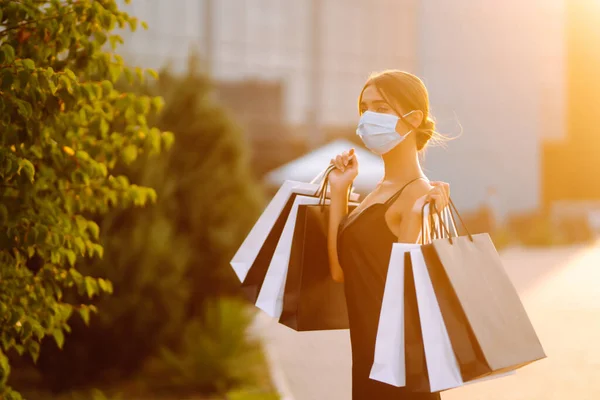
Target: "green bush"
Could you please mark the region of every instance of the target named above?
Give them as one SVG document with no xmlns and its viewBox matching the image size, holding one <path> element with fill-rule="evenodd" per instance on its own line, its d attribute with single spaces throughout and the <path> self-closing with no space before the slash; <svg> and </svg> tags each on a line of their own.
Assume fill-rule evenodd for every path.
<svg viewBox="0 0 600 400">
<path fill-rule="evenodd" d="M 28 353 L 35 361 L 40 354 L 40 342 L 46 337 L 62 348 L 69 329 L 68 321 L 74 312 L 87 321 L 96 309 L 89 301 L 94 295 L 112 292 L 111 282 L 82 272 L 80 265 L 85 258 L 101 258 L 104 250 L 99 241 L 100 227 L 92 217 L 103 214 L 115 207 L 143 206 L 157 197 L 153 189 L 136 185 L 114 170 L 118 162 L 130 163 L 138 156 L 156 153 L 172 142 L 172 136 L 148 125 L 146 116 L 161 109 L 161 98 L 122 93 L 113 86 L 122 74 L 133 82 L 135 76 L 144 77 L 144 71 L 124 68 L 122 59 L 101 49 L 109 44 L 114 48 L 122 39 L 110 32 L 118 26 L 136 28 L 137 20 L 119 11 L 114 0 L 45 1 L 29 0 L 0 0 L 0 221 L 0 398 L 19 398 L 7 385 L 9 366 L 7 355 L 15 357 Z M 66 297 L 69 292 L 78 293 L 77 301 L 71 304 Z"/>
<path fill-rule="evenodd" d="M 252 386 L 255 382 L 257 372 L 254 368 L 261 356 L 261 350 L 258 342 L 247 337 L 247 330 L 252 316 L 245 302 L 238 300 L 223 298 L 206 303 L 206 312 L 203 317 L 192 321 L 186 326 L 180 345 L 175 349 L 162 348 L 160 355 L 162 368 L 157 376 L 163 389 L 176 390 L 183 387 L 195 393 L 212 393 L 223 394 L 235 388 Z"/>
<path fill-rule="evenodd" d="M 114 395 L 108 394 L 98 389 L 90 389 L 88 390 L 76 390 L 60 394 L 50 394 L 44 391 L 24 391 L 25 395 L 28 400 L 49 400 L 50 396 L 52 400 L 127 400 L 122 394 L 116 394 Z"/>
<path fill-rule="evenodd" d="M 161 113 L 149 119 L 160 128 L 169 127 L 176 139 L 171 151 L 153 159 L 141 157 L 131 166 L 122 166 L 122 172 L 132 180 L 154 187 L 158 195 L 157 203 L 153 208 L 116 211 L 98 221 L 103 233 L 102 240 L 106 249 L 103 260 L 85 265 L 86 272 L 110 279 L 114 286 L 114 296 L 99 299 L 95 306 L 103 312 L 93 318 L 89 328 L 75 322 L 69 340 L 60 352 L 52 342 L 45 343 L 39 364 L 47 383 L 53 390 L 62 391 L 81 386 L 112 384 L 137 375 L 142 365 L 162 348 L 179 348 L 184 333 L 196 329 L 213 298 L 238 294 L 239 283 L 228 262 L 257 217 L 262 200 L 260 191 L 250 176 L 247 153 L 242 134 L 232 123 L 224 111 L 212 101 L 210 80 L 196 69 L 197 59 L 191 56 L 189 72 L 183 76 L 175 76 L 164 70 L 159 81 L 132 90 L 161 95 L 165 100 L 165 106 Z M 217 352 L 212 354 L 215 371 L 204 370 L 211 379 L 229 381 L 235 372 L 220 367 L 224 354 Z M 238 335 L 241 343 L 245 325 L 235 318 L 229 328 L 232 335 Z M 194 383 L 184 375 L 171 381 L 184 385 Z M 201 380 L 198 370 L 194 379 Z M 205 386 L 210 391 L 216 388 Z"/>
<path fill-rule="evenodd" d="M 243 390 L 235 390 L 228 393 L 225 400 L 279 400 L 280 396 L 274 392 L 268 392 L 252 390 L 247 390 L 241 389 Z"/>
</svg>

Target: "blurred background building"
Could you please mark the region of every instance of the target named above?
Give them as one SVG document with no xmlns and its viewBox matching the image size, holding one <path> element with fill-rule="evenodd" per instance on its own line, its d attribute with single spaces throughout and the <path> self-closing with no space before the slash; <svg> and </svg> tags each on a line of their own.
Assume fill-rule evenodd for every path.
<svg viewBox="0 0 600 400">
<path fill-rule="evenodd" d="M 462 125 L 462 135 L 447 144 L 447 149 L 433 148 L 427 154 L 426 165 L 431 172 L 431 176 L 451 183 L 453 195 L 463 208 L 472 209 L 480 205 L 490 187 L 495 189 L 502 213 L 530 211 L 540 206 L 541 149 L 540 142 L 547 137 L 559 137 L 564 135 L 564 97 L 565 74 L 564 66 L 563 13 L 560 2 L 551 0 L 522 2 L 511 0 L 500 3 L 486 2 L 423 0 L 420 8 L 419 63 L 415 73 L 423 78 L 430 92 L 433 111 L 438 120 L 440 131 L 451 136 L 460 131 L 456 121 Z"/>
<path fill-rule="evenodd" d="M 597 153 L 600 148 L 600 114 L 597 109 L 600 102 L 600 81 L 597 74 L 600 69 L 600 55 L 593 43 L 600 41 L 600 26 L 598 19 L 600 12 L 600 1 L 575 0 L 568 2 L 565 14 L 565 38 L 567 45 L 567 66 L 565 75 L 568 83 L 566 93 L 566 129 L 564 135 L 549 138 L 544 142 L 542 167 L 544 172 L 542 181 L 544 205 L 552 210 L 555 215 L 588 214 L 591 224 L 600 231 L 600 187 L 597 183 L 600 172 L 600 164 Z"/>
<path fill-rule="evenodd" d="M 232 111 L 248 135 L 260 175 L 338 137 L 353 139 L 357 118 L 357 96 L 370 72 L 391 68 L 406 70 L 421 76 L 430 91 L 432 111 L 441 133 L 457 138 L 443 147 L 431 148 L 424 158 L 430 178 L 451 182 L 453 195 L 460 208 L 468 210 L 478 208 L 491 190 L 496 193 L 501 214 L 526 212 L 540 208 L 545 202 L 542 196 L 542 145 L 546 142 L 561 143 L 566 136 L 566 8 L 564 0 L 543 0 L 491 2 L 428 0 L 296 0 L 134 0 L 123 8 L 148 23 L 151 29 L 130 34 L 120 51 L 129 63 L 158 69 L 169 63 L 174 71 L 184 71 L 190 49 L 195 49 L 202 55 L 216 83 L 218 95 Z"/>
</svg>

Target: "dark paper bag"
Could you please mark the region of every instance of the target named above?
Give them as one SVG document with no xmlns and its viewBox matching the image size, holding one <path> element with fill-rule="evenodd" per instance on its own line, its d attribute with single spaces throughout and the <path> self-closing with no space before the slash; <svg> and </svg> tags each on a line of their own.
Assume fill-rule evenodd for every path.
<svg viewBox="0 0 600 400">
<path fill-rule="evenodd" d="M 281 323 L 297 331 L 348 329 L 348 319 L 344 288 L 344 284 L 335 282 L 331 277 L 329 263 L 327 244 L 327 236 L 329 212 L 329 205 L 299 205 L 286 281 L 282 313 L 280 319 Z M 356 206 L 350 206 L 351 210 Z"/>
<path fill-rule="evenodd" d="M 307 183 L 286 180 L 271 200 L 242 243 L 231 260 L 230 264 L 242 284 L 243 291 L 251 301 L 255 302 L 259 293 L 275 250 L 296 195 L 313 196 L 325 201 L 329 193 L 324 188 L 325 176 L 320 183 Z M 357 200 L 359 195 L 349 192 L 349 199 Z M 329 171 L 334 167 L 330 166 L 325 171 Z"/>
</svg>

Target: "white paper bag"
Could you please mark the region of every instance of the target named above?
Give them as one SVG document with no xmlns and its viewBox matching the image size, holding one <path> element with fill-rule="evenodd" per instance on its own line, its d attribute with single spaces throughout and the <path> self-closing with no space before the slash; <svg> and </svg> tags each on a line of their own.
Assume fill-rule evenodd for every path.
<svg viewBox="0 0 600 400">
<path fill-rule="evenodd" d="M 279 318 L 282 312 L 285 287 L 295 227 L 297 219 L 298 209 L 299 205 L 315 205 L 319 204 L 319 198 L 303 196 L 298 195 L 295 199 L 287 219 L 264 280 L 256 302 L 256 306 L 274 318 Z M 329 205 L 329 200 L 326 200 L 325 204 Z"/>
<path fill-rule="evenodd" d="M 295 225 L 297 220 L 298 206 L 301 204 L 318 204 L 320 199 L 313 197 L 297 196 L 294 201 L 271 261 L 256 302 L 256 306 L 272 317 L 279 318 L 282 312 L 283 300 L 283 295 L 289 262 Z"/>
<path fill-rule="evenodd" d="M 458 363 L 453 351 L 450 340 L 433 287 L 420 247 L 410 251 L 419 315 L 424 346 L 427 369 L 431 391 L 434 392 L 460 386 L 463 384 Z"/>
<path fill-rule="evenodd" d="M 374 361 L 369 378 L 398 387 L 406 386 L 405 339 L 404 289 L 405 279 L 405 254 L 413 249 L 418 249 L 421 245 L 412 243 L 393 243 L 386 280 L 375 345 Z M 428 240 L 431 228 L 428 223 L 429 205 L 425 205 L 423 213 L 423 230 L 419 235 Z"/>
<path fill-rule="evenodd" d="M 416 244 L 395 243 L 392 249 L 385 287 L 376 339 L 374 361 L 369 378 L 399 387 L 406 385 L 404 310 L 405 253 L 420 246 Z"/>
<path fill-rule="evenodd" d="M 297 194 L 313 196 L 320 186 L 319 184 L 308 183 L 293 181 L 285 181 L 273 198 L 269 203 L 253 227 L 236 253 L 230 263 L 237 275 L 239 280 L 243 282 L 250 268 L 254 262 L 261 248 L 282 211 L 289 199 L 295 193 Z M 358 200 L 358 194 L 352 193 L 350 197 L 352 201 Z"/>
</svg>

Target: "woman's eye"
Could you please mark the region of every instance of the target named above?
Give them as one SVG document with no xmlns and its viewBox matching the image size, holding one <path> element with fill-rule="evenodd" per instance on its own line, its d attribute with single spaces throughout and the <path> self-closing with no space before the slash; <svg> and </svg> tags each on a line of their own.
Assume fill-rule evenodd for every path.
<svg viewBox="0 0 600 400">
<path fill-rule="evenodd" d="M 388 107 L 382 106 L 381 106 L 377 108 L 377 112 L 385 112 L 389 111 Z"/>
</svg>

